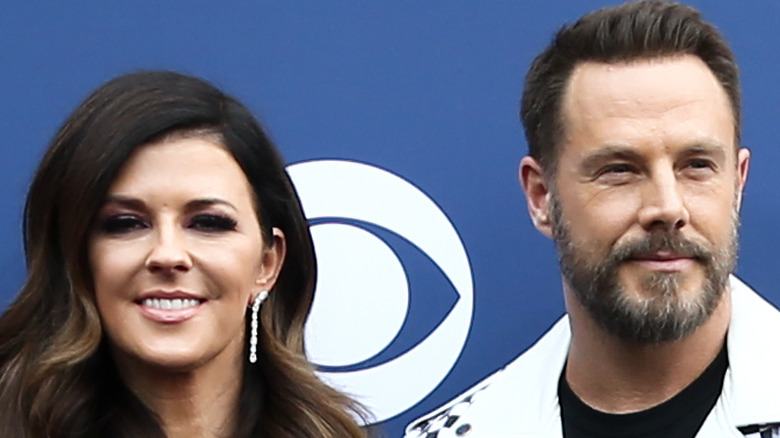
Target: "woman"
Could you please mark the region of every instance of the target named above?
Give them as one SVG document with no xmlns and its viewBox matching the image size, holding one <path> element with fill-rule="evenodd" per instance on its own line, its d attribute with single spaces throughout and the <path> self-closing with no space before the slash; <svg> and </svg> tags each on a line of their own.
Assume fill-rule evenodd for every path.
<svg viewBox="0 0 780 438">
<path fill-rule="evenodd" d="M 67 120 L 42 160 L 26 200 L 24 229 L 28 277 L 19 296 L 0 318 L 0 437 L 312 437 L 343 438 L 364 436 L 352 418 L 362 412 L 352 401 L 317 380 L 303 353 L 303 327 L 312 301 L 316 264 L 307 223 L 282 161 L 260 126 L 244 106 L 202 80 L 170 72 L 145 72 L 118 77 L 99 88 Z"/>
</svg>

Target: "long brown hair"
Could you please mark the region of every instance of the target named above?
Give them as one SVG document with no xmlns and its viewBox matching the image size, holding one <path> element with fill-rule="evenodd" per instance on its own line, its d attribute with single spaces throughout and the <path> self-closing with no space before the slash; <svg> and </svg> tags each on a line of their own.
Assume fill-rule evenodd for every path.
<svg viewBox="0 0 780 438">
<path fill-rule="evenodd" d="M 257 364 L 246 363 L 239 403 L 237 437 L 303 437 L 344 438 L 365 436 L 352 418 L 362 415 L 359 407 L 348 398 L 319 381 L 304 354 L 303 329 L 312 301 L 317 270 L 309 227 L 281 158 L 264 131 L 244 105 L 201 79 L 172 72 L 143 72 L 121 76 L 106 83 L 85 100 L 62 126 L 42 160 L 29 191 L 25 207 L 24 236 L 28 277 L 19 295 L 0 318 L 0 436 L 5 438 L 28 437 L 164 437 L 158 418 L 122 383 L 107 348 L 94 298 L 86 245 L 97 213 L 115 177 L 136 148 L 172 133 L 204 130 L 218 135 L 244 172 L 255 192 L 258 218 L 266 241 L 271 241 L 271 228 L 280 228 L 286 237 L 287 255 L 273 292 L 262 308 Z"/>
</svg>

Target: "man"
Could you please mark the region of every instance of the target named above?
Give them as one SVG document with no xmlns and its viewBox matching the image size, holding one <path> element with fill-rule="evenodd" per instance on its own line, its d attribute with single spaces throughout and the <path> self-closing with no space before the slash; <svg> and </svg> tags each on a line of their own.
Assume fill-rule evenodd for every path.
<svg viewBox="0 0 780 438">
<path fill-rule="evenodd" d="M 526 77 L 521 113 L 530 152 L 520 163 L 520 178 L 534 227 L 555 241 L 559 253 L 567 315 L 526 353 L 431 416 L 410 425 L 407 437 L 764 437 L 780 435 L 780 356 L 775 345 L 780 329 L 780 313 L 731 275 L 736 263 L 738 214 L 748 171 L 750 152 L 740 146 L 740 96 L 737 67 L 730 49 L 714 27 L 688 6 L 649 0 L 596 11 L 561 29 L 550 46 L 536 58 Z"/>
</svg>

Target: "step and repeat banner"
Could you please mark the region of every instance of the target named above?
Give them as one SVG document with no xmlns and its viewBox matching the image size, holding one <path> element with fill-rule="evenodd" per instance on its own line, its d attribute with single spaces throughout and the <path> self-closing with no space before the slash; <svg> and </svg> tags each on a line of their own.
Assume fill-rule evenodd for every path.
<svg viewBox="0 0 780 438">
<path fill-rule="evenodd" d="M 284 155 L 311 222 L 319 264 L 317 294 L 306 332 L 307 351 L 325 379 L 353 394 L 370 407 L 388 437 L 398 436 L 406 422 L 446 401 L 521 353 L 564 312 L 554 246 L 532 228 L 517 179 L 517 166 L 526 149 L 517 115 L 523 77 L 530 62 L 560 25 L 607 3 L 594 1 L 505 1 L 347 2 L 343 1 L 253 2 L 29 2 L 5 1 L 0 14 L 0 237 L 0 308 L 11 302 L 24 278 L 21 219 L 25 193 L 38 160 L 57 128 L 87 93 L 112 76 L 141 69 L 171 69 L 204 77 L 245 102 L 262 121 Z M 744 96 L 743 144 L 752 150 L 751 171 L 743 206 L 738 275 L 774 303 L 780 304 L 780 198 L 776 187 L 780 184 L 780 82 L 780 4 L 772 0 L 736 5 L 730 1 L 691 1 L 724 32 L 741 65 Z"/>
</svg>

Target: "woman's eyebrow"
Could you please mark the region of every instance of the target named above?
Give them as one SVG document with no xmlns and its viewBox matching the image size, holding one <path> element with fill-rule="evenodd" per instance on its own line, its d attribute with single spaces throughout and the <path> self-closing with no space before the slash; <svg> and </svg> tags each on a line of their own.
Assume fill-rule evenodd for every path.
<svg viewBox="0 0 780 438">
<path fill-rule="evenodd" d="M 203 208 L 208 207 L 215 205 L 223 205 L 232 209 L 233 210 L 238 211 L 238 209 L 235 205 L 228 201 L 224 199 L 212 197 L 213 198 L 202 198 L 196 199 L 189 201 L 186 205 L 187 210 L 191 210 Z"/>
<path fill-rule="evenodd" d="M 107 196 L 104 205 L 113 204 L 117 204 L 121 206 L 133 209 L 146 209 L 146 203 L 141 199 L 129 196 L 118 194 Z"/>
</svg>

